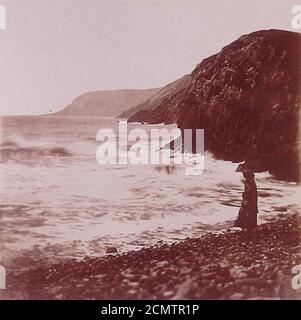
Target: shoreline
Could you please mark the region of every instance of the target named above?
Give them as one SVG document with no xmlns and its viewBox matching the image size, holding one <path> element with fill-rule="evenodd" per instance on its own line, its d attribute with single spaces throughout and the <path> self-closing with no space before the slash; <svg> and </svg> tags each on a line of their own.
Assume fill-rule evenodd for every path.
<svg viewBox="0 0 301 320">
<path fill-rule="evenodd" d="M 95 258 L 86 258 L 80 261 L 70 259 L 50 266 L 42 265 L 21 273 L 7 273 L 7 290 L 2 295 L 1 299 L 260 299 L 301 299 L 301 289 L 297 290 L 292 289 L 291 283 L 293 276 L 291 267 L 301 264 L 301 243 L 300 238 L 301 232 L 300 215 L 294 214 L 275 221 L 259 225 L 250 238 L 244 231 L 232 228 L 220 233 L 208 233 L 198 238 L 189 238 L 173 244 L 158 244 L 154 246 L 121 254 L 109 254 L 105 257 Z"/>
</svg>

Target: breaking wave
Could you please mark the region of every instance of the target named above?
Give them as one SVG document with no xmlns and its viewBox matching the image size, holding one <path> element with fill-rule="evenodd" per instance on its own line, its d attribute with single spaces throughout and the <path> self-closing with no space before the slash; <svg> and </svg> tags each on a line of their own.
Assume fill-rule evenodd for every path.
<svg viewBox="0 0 301 320">
<path fill-rule="evenodd" d="M 13 161 L 26 161 L 33 160 L 41 158 L 51 158 L 55 157 L 58 158 L 70 157 L 73 155 L 70 151 L 63 147 L 56 146 L 52 147 L 40 146 L 22 146 L 15 142 L 11 140 L 7 140 L 0 144 L 0 161 L 4 162 Z"/>
</svg>

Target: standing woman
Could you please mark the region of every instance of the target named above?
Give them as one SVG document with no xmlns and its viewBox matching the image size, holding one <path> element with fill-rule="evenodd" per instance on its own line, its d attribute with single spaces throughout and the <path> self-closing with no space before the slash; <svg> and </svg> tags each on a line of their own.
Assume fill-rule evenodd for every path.
<svg viewBox="0 0 301 320">
<path fill-rule="evenodd" d="M 235 225 L 235 226 L 240 227 L 247 230 L 248 232 L 252 232 L 256 228 L 257 224 L 258 202 L 257 188 L 254 177 L 254 174 L 245 163 L 239 165 L 236 171 L 238 172 L 242 172 L 245 179 L 244 182 L 244 189 L 242 202 Z"/>
</svg>

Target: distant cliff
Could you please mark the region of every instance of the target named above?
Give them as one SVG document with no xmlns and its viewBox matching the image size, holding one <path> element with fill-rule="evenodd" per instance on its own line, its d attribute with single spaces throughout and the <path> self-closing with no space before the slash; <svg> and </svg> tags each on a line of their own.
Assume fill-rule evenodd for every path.
<svg viewBox="0 0 301 320">
<path fill-rule="evenodd" d="M 186 88 L 165 100 L 154 110 L 138 114 L 140 121 L 152 123 L 164 123 L 176 122 L 179 128 L 205 128 L 205 148 L 219 158 L 236 162 L 247 160 L 253 167 L 255 171 L 263 171 L 267 170 L 279 178 L 296 181 L 300 180 L 299 171 L 300 163 L 299 158 L 300 142 L 298 138 L 298 127 L 300 106 L 301 76 L 301 34 L 279 30 L 268 30 L 255 32 L 241 37 L 229 45 L 225 47 L 217 54 L 202 61 L 191 74 L 191 80 Z"/>
<path fill-rule="evenodd" d="M 160 89 L 142 89 L 140 90 L 111 90 L 88 92 L 81 95 L 75 99 L 64 109 L 56 113 L 56 115 L 71 116 L 97 116 L 114 117 L 126 110 L 146 100 Z"/>
</svg>

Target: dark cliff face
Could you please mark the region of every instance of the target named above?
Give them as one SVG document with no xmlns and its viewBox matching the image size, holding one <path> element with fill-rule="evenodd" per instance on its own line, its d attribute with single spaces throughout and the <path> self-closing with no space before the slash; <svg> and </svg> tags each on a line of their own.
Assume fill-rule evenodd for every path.
<svg viewBox="0 0 301 320">
<path fill-rule="evenodd" d="M 298 33 L 276 30 L 268 30 L 255 32 L 241 37 L 237 40 L 222 49 L 219 53 L 204 60 L 193 70 L 191 83 L 182 91 L 163 103 L 154 111 L 157 115 L 150 118 L 151 122 L 176 122 L 179 128 L 205 128 L 205 148 L 219 158 L 236 162 L 247 160 L 255 171 L 269 171 L 278 178 L 299 181 L 299 168 L 298 127 L 300 106 L 301 70 L 301 37 Z"/>
</svg>

